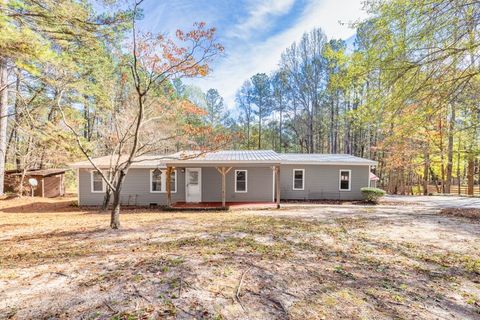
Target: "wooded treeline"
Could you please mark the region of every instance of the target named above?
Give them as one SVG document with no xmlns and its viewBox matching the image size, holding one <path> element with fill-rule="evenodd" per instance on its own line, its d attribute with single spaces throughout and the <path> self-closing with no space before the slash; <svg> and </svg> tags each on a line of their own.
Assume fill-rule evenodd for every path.
<svg viewBox="0 0 480 320">
<path fill-rule="evenodd" d="M 140 0 L 128 4 L 99 1 L 96 6 L 105 6 L 102 14 L 93 10 L 93 3 L 71 0 L 48 0 L 43 1 L 7 0 L 0 2 L 0 194 L 3 193 L 3 180 L 5 167 L 23 170 L 22 180 L 26 170 L 65 165 L 74 160 L 87 159 L 105 182 L 106 188 L 104 208 L 112 204 L 111 228 L 119 229 L 120 195 L 125 177 L 132 164 L 145 155 L 154 155 L 159 158 L 180 149 L 196 148 L 195 136 L 203 136 L 202 144 L 213 148 L 228 140 L 208 124 L 207 111 L 191 102 L 178 92 L 177 85 L 180 78 L 202 77 L 210 72 L 209 64 L 224 48 L 215 38 L 216 29 L 201 22 L 192 22 L 192 30 L 178 30 L 172 35 L 146 33 L 138 30 L 137 25 L 144 15 Z M 92 158 L 107 155 L 107 169 Z"/>
<path fill-rule="evenodd" d="M 60 166 L 87 156 L 118 155 L 106 177 L 112 190 L 128 169 L 121 155 L 161 154 L 192 148 L 272 149 L 281 152 L 330 153 L 347 153 L 380 161 L 375 171 L 381 179 L 381 186 L 393 193 L 427 192 L 427 184 L 435 184 L 440 192 L 449 192 L 452 184 L 468 185 L 469 194 L 480 179 L 480 60 L 480 2 L 471 0 L 445 0 L 417 1 L 395 0 L 365 2 L 371 18 L 352 25 L 357 31 L 354 45 L 335 39 L 327 39 L 320 28 L 310 31 L 283 52 L 277 70 L 269 74 L 259 73 L 248 79 L 238 91 L 234 108 L 228 111 L 220 94 L 214 88 L 205 93 L 193 86 L 183 84 L 180 78 L 207 75 L 211 59 L 224 49 L 214 39 L 215 30 L 197 23 L 191 32 L 179 32 L 171 38 L 161 35 L 143 34 L 135 30 L 135 23 L 144 13 L 137 6 L 121 9 L 113 2 L 99 15 L 90 3 L 71 0 L 54 1 L 2 0 L 0 4 L 0 153 L 0 173 L 4 166 L 21 170 Z M 187 55 L 196 44 L 208 49 Z"/>
<path fill-rule="evenodd" d="M 350 47 L 342 40 L 328 39 L 320 29 L 312 30 L 284 51 L 277 70 L 270 75 L 256 74 L 238 90 L 236 101 L 239 112 L 237 124 L 233 129 L 243 133 L 238 145 L 247 149 L 273 149 L 280 152 L 329 153 L 347 153 L 380 161 L 375 173 L 382 179 L 380 185 L 391 193 L 427 193 L 427 184 L 437 185 L 437 192 L 449 192 L 452 184 L 468 184 L 468 194 L 473 194 L 474 183 L 480 181 L 480 54 L 480 5 L 478 1 L 396 1 L 367 1 L 366 5 L 371 15 L 371 19 L 355 24 L 357 33 L 354 45 Z"/>
</svg>

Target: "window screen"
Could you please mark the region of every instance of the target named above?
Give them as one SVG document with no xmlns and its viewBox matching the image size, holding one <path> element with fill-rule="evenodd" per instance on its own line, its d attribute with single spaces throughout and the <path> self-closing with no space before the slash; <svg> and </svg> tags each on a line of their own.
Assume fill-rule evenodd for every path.
<svg viewBox="0 0 480 320">
<path fill-rule="evenodd" d="M 247 190 L 247 171 L 245 170 L 237 170 L 235 173 L 235 179 L 236 187 L 235 191 L 238 192 L 246 192 Z"/>
<path fill-rule="evenodd" d="M 160 170 L 156 169 L 151 172 L 151 191 L 155 191 L 159 192 L 162 191 L 162 182 L 163 172 Z"/>
<path fill-rule="evenodd" d="M 176 192 L 176 171 L 172 171 L 171 174 L 171 192 Z"/>
<path fill-rule="evenodd" d="M 294 170 L 294 182 L 293 189 L 298 190 L 303 190 L 304 188 L 304 170 Z"/>
<path fill-rule="evenodd" d="M 104 191 L 103 184 L 103 180 L 101 175 L 98 171 L 94 171 L 92 174 L 92 191 L 96 192 L 100 192 Z"/>
<path fill-rule="evenodd" d="M 151 171 L 151 192 L 167 192 L 166 183 L 166 170 L 162 170 L 156 169 Z M 172 171 L 171 174 L 171 183 L 170 181 L 171 188 L 171 192 L 176 192 L 176 171 Z"/>
<path fill-rule="evenodd" d="M 350 171 L 344 170 L 342 171 L 340 171 L 340 190 L 350 190 Z"/>
</svg>

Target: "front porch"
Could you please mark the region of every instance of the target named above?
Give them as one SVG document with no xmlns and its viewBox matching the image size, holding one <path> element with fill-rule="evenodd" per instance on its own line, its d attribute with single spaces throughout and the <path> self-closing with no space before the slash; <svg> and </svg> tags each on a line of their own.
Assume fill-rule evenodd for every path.
<svg viewBox="0 0 480 320">
<path fill-rule="evenodd" d="M 167 207 L 174 208 L 205 209 L 210 208 L 235 208 L 280 207 L 280 167 L 278 163 L 228 163 L 200 163 L 190 164 L 178 162 L 166 164 L 166 179 Z M 183 179 L 177 188 L 184 188 L 184 196 L 182 200 L 172 201 L 172 174 L 175 170 L 182 173 Z"/>
</svg>

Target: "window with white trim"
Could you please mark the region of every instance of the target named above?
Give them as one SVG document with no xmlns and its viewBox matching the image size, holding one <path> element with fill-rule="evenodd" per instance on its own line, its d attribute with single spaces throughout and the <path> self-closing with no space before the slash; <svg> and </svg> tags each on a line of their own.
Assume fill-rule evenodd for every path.
<svg viewBox="0 0 480 320">
<path fill-rule="evenodd" d="M 95 170 L 96 171 L 91 171 L 91 192 L 94 193 L 100 193 L 105 192 L 105 183 L 100 172 Z"/>
<path fill-rule="evenodd" d="M 160 192 L 162 191 L 163 173 L 161 170 L 156 169 L 152 171 L 151 172 L 151 192 Z"/>
<path fill-rule="evenodd" d="M 166 184 L 167 182 L 167 171 L 165 170 L 156 169 L 150 171 L 150 192 L 153 193 L 163 193 L 167 192 Z M 176 192 L 177 183 L 176 182 L 177 172 L 178 171 L 174 170 L 171 173 L 171 192 L 174 193 Z"/>
<path fill-rule="evenodd" d="M 247 170 L 235 170 L 235 192 L 247 192 Z"/>
<path fill-rule="evenodd" d="M 305 169 L 293 169 L 293 190 L 304 190 Z"/>
<path fill-rule="evenodd" d="M 351 189 L 351 170 L 340 170 L 339 179 L 339 190 L 342 191 L 350 191 Z"/>
</svg>

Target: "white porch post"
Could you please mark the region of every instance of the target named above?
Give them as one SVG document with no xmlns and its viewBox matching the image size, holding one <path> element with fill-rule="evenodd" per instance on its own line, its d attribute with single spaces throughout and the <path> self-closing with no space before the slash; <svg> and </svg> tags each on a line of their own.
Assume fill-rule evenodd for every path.
<svg viewBox="0 0 480 320">
<path fill-rule="evenodd" d="M 272 168 L 272 202 L 275 202 L 275 195 L 276 191 L 275 187 L 276 183 L 276 167 L 274 166 L 270 167 Z"/>
<path fill-rule="evenodd" d="M 222 196 L 222 208 L 225 208 L 226 206 L 226 175 L 231 169 L 231 167 L 225 168 L 227 167 L 216 167 L 217 171 L 221 174 L 222 178 L 222 188 L 221 192 Z"/>
<path fill-rule="evenodd" d="M 276 166 L 276 171 L 275 169 L 276 177 L 275 181 L 276 183 L 276 199 L 277 209 L 281 208 L 280 207 L 280 166 Z"/>
</svg>

